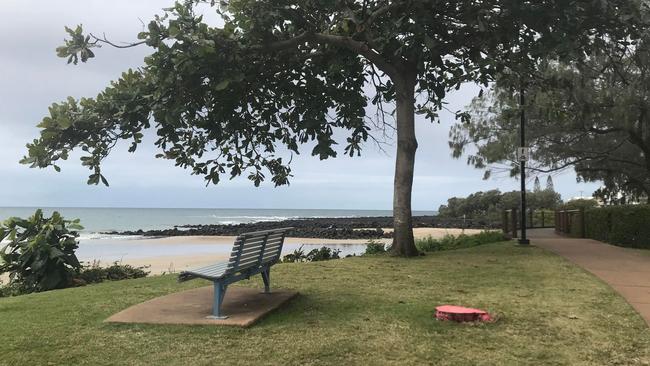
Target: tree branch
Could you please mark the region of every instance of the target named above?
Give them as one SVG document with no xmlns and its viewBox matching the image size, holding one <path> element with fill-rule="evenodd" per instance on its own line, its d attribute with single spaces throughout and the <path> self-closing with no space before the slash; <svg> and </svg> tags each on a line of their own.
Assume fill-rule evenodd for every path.
<svg viewBox="0 0 650 366">
<path fill-rule="evenodd" d="M 313 35 L 314 40 L 325 43 L 349 49 L 363 56 L 374 64 L 380 69 L 391 77 L 399 75 L 399 72 L 397 67 L 386 60 L 378 53 L 362 42 L 353 39 L 349 37 L 332 35 L 328 34 L 317 33 Z"/>
<path fill-rule="evenodd" d="M 98 37 L 91 33 L 89 35 L 96 41 L 92 42 L 95 44 L 100 43 L 104 43 L 116 48 L 122 48 L 120 49 L 135 47 L 146 43 L 147 41 L 145 40 L 133 43 L 125 43 L 121 45 L 116 44 L 108 40 L 105 34 L 104 33 L 103 38 Z"/>
<path fill-rule="evenodd" d="M 312 37 L 312 33 L 308 32 L 304 32 L 299 35 L 295 37 L 286 40 L 278 41 L 261 45 L 252 46 L 251 49 L 257 50 L 261 50 L 271 52 L 284 50 L 294 48 L 304 42 L 308 40 Z"/>
<path fill-rule="evenodd" d="M 368 26 L 372 24 L 376 19 L 385 14 L 399 7 L 404 5 L 403 3 L 398 1 L 394 1 L 373 11 L 367 19 L 363 22 L 363 26 Z"/>
</svg>

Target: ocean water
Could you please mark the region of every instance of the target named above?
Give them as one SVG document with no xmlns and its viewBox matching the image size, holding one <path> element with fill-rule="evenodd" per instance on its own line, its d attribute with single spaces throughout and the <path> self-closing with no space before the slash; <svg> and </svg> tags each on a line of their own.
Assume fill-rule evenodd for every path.
<svg viewBox="0 0 650 366">
<path fill-rule="evenodd" d="M 81 261 L 99 260 L 104 262 L 136 260 L 146 258 L 163 256 L 172 258 L 182 255 L 202 255 L 227 254 L 230 250 L 230 245 L 180 244 L 171 245 L 160 240 L 135 236 L 126 236 L 103 234 L 103 232 L 166 229 L 179 225 L 218 224 L 232 224 L 305 218 L 328 217 L 375 217 L 393 215 L 391 210 L 339 210 L 317 209 L 194 209 L 160 208 L 44 208 L 44 213 L 49 216 L 55 211 L 59 212 L 67 219 L 79 218 L 84 228 L 80 233 L 80 244 L 76 254 Z M 0 207 L 0 221 L 13 217 L 27 217 L 33 214 L 36 208 L 32 207 Z M 362 253 L 365 249 L 365 245 L 329 245 L 333 249 L 340 249 L 342 255 Z M 287 244 L 283 248 L 284 255 L 298 248 L 300 244 Z M 414 215 L 435 215 L 436 211 L 414 211 Z M 303 248 L 307 251 L 322 246 L 319 244 L 306 244 Z"/>
</svg>

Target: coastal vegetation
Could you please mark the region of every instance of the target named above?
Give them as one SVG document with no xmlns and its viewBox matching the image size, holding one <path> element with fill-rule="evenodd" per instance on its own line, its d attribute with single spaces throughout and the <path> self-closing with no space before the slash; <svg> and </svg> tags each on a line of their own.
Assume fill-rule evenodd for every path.
<svg viewBox="0 0 650 366">
<path fill-rule="evenodd" d="M 582 198 L 580 199 L 576 199 L 568 201 L 562 204 L 559 208 L 563 210 L 571 210 L 590 209 L 599 206 L 598 200 L 591 198 Z"/>
<path fill-rule="evenodd" d="M 591 182 L 603 182 L 603 187 L 594 194 L 606 203 L 617 204 L 647 202 L 650 198 L 650 116 L 647 112 L 650 108 L 650 37 L 645 33 L 633 48 L 622 47 L 595 54 L 583 63 L 549 63 L 540 71 L 540 77 L 529 83 L 526 89 L 527 138 L 531 151 L 531 171 L 547 173 L 572 168 L 581 180 Z M 488 174 L 495 168 L 509 170 L 511 175 L 519 174 L 512 143 L 517 139 L 520 110 L 517 92 L 513 96 L 512 89 L 519 87 L 506 79 L 496 83 L 490 92 L 474 100 L 471 106 L 473 123 L 453 126 L 451 144 L 455 155 L 460 157 L 465 146 L 474 146 L 468 160 L 476 168 L 485 169 Z M 617 57 L 611 57 L 615 52 L 621 52 Z"/>
<path fill-rule="evenodd" d="M 461 234 L 456 236 L 448 234 L 439 239 L 429 236 L 422 238 L 416 238 L 416 246 L 419 251 L 424 253 L 437 251 L 461 249 L 487 244 L 506 241 L 510 239 L 505 234 L 500 231 L 485 231 L 480 233 L 471 235 Z M 390 246 L 374 240 L 370 240 L 366 245 L 365 255 L 384 254 Z"/>
<path fill-rule="evenodd" d="M 367 242 L 366 247 L 364 254 L 369 255 L 386 253 L 386 246 L 384 243 L 373 240 L 371 240 Z"/>
<path fill-rule="evenodd" d="M 429 252 L 460 249 L 469 248 L 481 245 L 505 241 L 509 239 L 505 234 L 500 231 L 487 231 L 472 235 L 468 235 L 462 234 L 457 236 L 451 235 L 447 235 L 439 239 L 434 238 L 430 236 L 424 238 L 416 239 L 416 245 L 418 249 L 423 252 Z"/>
<path fill-rule="evenodd" d="M 561 258 L 536 247 L 522 248 L 509 243 L 489 244 L 467 249 L 437 252 L 410 260 L 385 256 L 366 256 L 297 265 L 281 264 L 274 266 L 274 282 L 278 287 L 300 290 L 300 296 L 249 329 L 207 326 L 119 325 L 103 323 L 104 319 L 130 306 L 163 295 L 210 284 L 206 281 L 195 281 L 178 284 L 174 275 L 159 276 L 100 284 L 0 299 L 0 363 L 9 365 L 52 364 L 206 365 L 211 364 L 350 364 L 527 365 L 643 365 L 650 362 L 650 330 L 638 314 L 607 285 Z M 488 311 L 497 319 L 494 323 L 467 325 L 438 321 L 433 316 L 436 306 L 450 303 L 478 307 Z M 239 283 L 243 286 L 259 288 L 261 280 L 256 278 Z"/>
<path fill-rule="evenodd" d="M 495 80 L 534 80 L 544 65 L 558 61 L 580 62 L 605 50 L 616 54 L 634 47 L 638 29 L 644 26 L 643 12 L 637 0 L 559 2 L 552 0 L 529 2 L 507 1 L 390 1 L 291 1 L 283 5 L 274 0 L 235 0 L 231 1 L 180 1 L 150 22 L 132 45 L 117 44 L 84 31 L 81 26 L 66 29 L 70 36 L 56 53 L 73 64 L 90 60 L 101 45 L 124 47 L 147 45 L 154 51 L 138 70 L 128 70 L 95 98 L 68 99 L 50 106 L 49 115 L 40 122 L 41 136 L 28 146 L 28 155 L 21 161 L 34 167 L 60 169 L 58 164 L 74 150 L 83 150 L 82 165 L 90 169 L 89 184 L 108 184 L 101 165 L 118 141 L 127 140 L 133 153 L 143 140 L 145 130 L 155 129 L 161 158 L 167 159 L 216 185 L 224 177 L 246 176 L 257 186 L 268 177 L 276 186 L 289 183 L 291 155 L 308 145 L 313 155 L 323 159 L 337 157 L 336 144 L 341 144 L 345 155 L 357 156 L 376 130 L 395 131 L 396 153 L 393 208 L 394 218 L 394 255 L 417 256 L 412 227 L 411 197 L 417 141 L 415 129 L 415 114 L 437 122 L 448 92 L 468 82 L 486 86 Z M 201 14 L 213 10 L 223 22 L 211 27 Z M 468 115 L 458 110 L 456 117 L 466 123 Z M 367 115 L 371 103 L 377 118 Z"/>
<path fill-rule="evenodd" d="M 145 277 L 150 273 L 146 271 L 148 267 L 135 267 L 128 264 L 124 264 L 117 261 L 107 266 L 102 266 L 100 261 L 93 261 L 92 263 L 83 265 L 76 277 L 81 285 L 96 283 L 100 283 L 106 281 L 115 281 L 140 278 Z"/>
<path fill-rule="evenodd" d="M 445 205 L 441 205 L 438 209 L 438 215 L 442 218 L 454 218 L 481 219 L 493 222 L 500 222 L 503 210 L 514 209 L 520 209 L 521 192 L 517 191 L 507 192 L 503 193 L 499 190 L 481 191 L 471 194 L 466 197 L 453 197 L 449 199 Z M 560 206 L 562 202 L 560 194 L 554 191 L 551 185 L 543 190 L 538 188 L 531 191 L 527 192 L 527 206 L 531 209 L 545 209 L 552 210 Z"/>
<path fill-rule="evenodd" d="M 340 259 L 340 250 L 336 249 L 332 249 L 325 246 L 318 248 L 313 249 L 306 253 L 301 245 L 298 249 L 294 250 L 294 252 L 286 255 L 282 257 L 282 262 L 286 263 L 305 262 L 314 262 L 330 260 L 336 259 Z"/>
<path fill-rule="evenodd" d="M 83 229 L 79 219 L 65 220 L 58 212 L 54 212 L 48 219 L 39 208 L 32 216 L 27 219 L 15 217 L 9 218 L 0 224 L 0 241 L 9 241 L 0 250 L 0 275 L 8 274 L 10 281 L 6 284 L 0 283 L 0 297 L 13 296 L 102 282 L 108 280 L 121 280 L 145 277 L 148 273 L 144 267 L 136 267 L 116 262 L 107 267 L 102 267 L 98 261 L 86 266 L 79 261 L 75 253 L 78 246 L 78 230 Z"/>
<path fill-rule="evenodd" d="M 23 293 L 44 291 L 73 286 L 75 274 L 81 269 L 81 264 L 74 253 L 78 245 L 77 238 L 79 233 L 73 230 L 83 229 L 77 220 L 70 221 L 63 218 L 58 212 L 54 212 L 50 218 L 44 217 L 43 212 L 39 208 L 29 219 L 15 218 L 9 218 L 0 225 L 0 241 L 8 240 L 7 244 L 0 250 L 0 274 L 9 273 L 10 279 L 9 286 Z"/>
</svg>

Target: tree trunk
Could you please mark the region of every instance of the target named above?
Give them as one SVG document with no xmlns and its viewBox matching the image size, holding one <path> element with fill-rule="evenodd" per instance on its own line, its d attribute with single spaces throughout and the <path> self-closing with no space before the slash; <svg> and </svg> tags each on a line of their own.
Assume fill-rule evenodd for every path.
<svg viewBox="0 0 650 366">
<path fill-rule="evenodd" d="M 415 116 L 414 103 L 415 76 L 408 76 L 394 80 L 396 88 L 396 112 L 397 148 L 394 187 L 393 215 L 394 219 L 394 237 L 391 251 L 393 255 L 406 256 L 415 256 L 419 254 L 415 246 L 413 232 L 412 221 L 411 200 L 417 142 L 414 123 Z"/>
</svg>

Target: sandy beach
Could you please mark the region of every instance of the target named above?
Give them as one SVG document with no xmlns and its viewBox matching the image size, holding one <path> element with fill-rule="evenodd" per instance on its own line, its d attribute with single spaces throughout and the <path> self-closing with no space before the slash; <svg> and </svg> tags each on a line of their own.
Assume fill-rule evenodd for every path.
<svg viewBox="0 0 650 366">
<path fill-rule="evenodd" d="M 83 262 L 88 263 L 99 261 L 101 265 L 107 265 L 115 261 L 139 267 L 147 266 L 152 275 L 167 273 L 177 273 L 186 269 L 198 267 L 220 261 L 227 260 L 235 238 L 234 236 L 180 236 L 174 237 L 135 239 L 81 240 L 77 253 L 78 258 Z M 291 237 L 285 239 L 283 250 L 283 256 L 303 246 L 303 250 L 307 251 L 324 246 L 339 250 L 342 256 L 363 253 L 368 240 L 364 239 L 340 239 L 295 238 Z M 414 234 L 416 238 L 422 238 L 430 236 L 434 238 L 441 238 L 446 235 L 475 234 L 483 231 L 476 229 L 420 228 L 414 228 Z M 392 239 L 378 239 L 374 241 L 390 244 Z M 390 232 L 393 228 L 383 228 L 385 232 Z M 0 280 L 7 281 L 7 276 L 1 276 Z"/>
<path fill-rule="evenodd" d="M 135 266 L 148 266 L 152 275 L 166 273 L 177 273 L 183 270 L 208 264 L 227 259 L 235 237 L 231 236 L 186 236 L 182 237 L 172 237 L 118 241 L 112 240 L 101 240 L 91 243 L 82 241 L 79 250 L 79 259 L 88 262 L 98 260 L 104 264 L 116 261 Z M 284 245 L 283 254 L 290 253 L 302 246 L 305 251 L 325 246 L 340 250 L 342 255 L 362 253 L 368 240 L 362 239 L 347 239 L 287 238 Z M 473 234 L 483 231 L 476 229 L 465 229 L 415 228 L 414 233 L 416 238 L 428 237 L 441 238 L 446 235 Z M 378 239 L 388 245 L 392 239 Z M 389 227 L 384 231 L 393 231 Z"/>
</svg>

